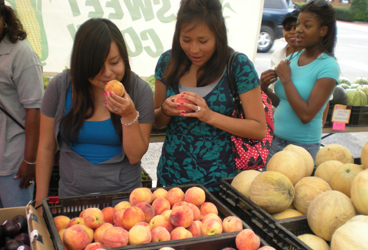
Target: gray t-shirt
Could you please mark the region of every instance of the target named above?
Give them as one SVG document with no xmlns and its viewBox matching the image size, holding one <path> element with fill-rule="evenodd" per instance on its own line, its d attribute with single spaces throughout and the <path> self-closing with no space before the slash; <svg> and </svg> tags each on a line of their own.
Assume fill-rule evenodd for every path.
<svg viewBox="0 0 368 250">
<path fill-rule="evenodd" d="M 109 160 L 95 165 L 90 162 L 72 150 L 70 146 L 62 139 L 59 132 L 60 128 L 60 120 L 64 114 L 66 94 L 71 82 L 69 71 L 65 70 L 52 79 L 46 89 L 40 112 L 49 117 L 55 118 L 54 127 L 54 134 L 60 150 L 60 156 L 59 169 L 60 173 L 59 190 L 59 196 L 66 196 L 83 195 L 93 193 L 110 193 L 126 191 L 141 186 L 141 162 L 134 165 L 130 164 L 123 151 Z M 154 120 L 154 111 L 152 90 L 146 82 L 139 78 L 136 74 L 132 73 L 130 85 L 128 92 L 140 114 L 139 123 L 152 123 Z"/>
<path fill-rule="evenodd" d="M 26 109 L 40 109 L 43 93 L 42 66 L 39 57 L 26 42 L 19 40 L 14 44 L 9 41 L 6 36 L 0 43 L 0 106 L 6 110 L 14 119 L 24 126 L 26 117 Z M 0 176 L 7 176 L 16 173 L 24 158 L 25 134 L 24 129 L 19 126 L 0 109 Z"/>
</svg>

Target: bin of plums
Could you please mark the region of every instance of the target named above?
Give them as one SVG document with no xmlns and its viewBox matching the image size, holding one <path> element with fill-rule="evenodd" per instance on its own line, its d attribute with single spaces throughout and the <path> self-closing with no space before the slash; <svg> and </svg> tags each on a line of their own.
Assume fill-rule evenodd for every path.
<svg viewBox="0 0 368 250">
<path fill-rule="evenodd" d="M 27 221 L 24 215 L 17 215 L 10 219 L 6 219 L 0 227 L 0 250 L 31 250 L 30 245 L 30 238 L 29 240 Z"/>
</svg>

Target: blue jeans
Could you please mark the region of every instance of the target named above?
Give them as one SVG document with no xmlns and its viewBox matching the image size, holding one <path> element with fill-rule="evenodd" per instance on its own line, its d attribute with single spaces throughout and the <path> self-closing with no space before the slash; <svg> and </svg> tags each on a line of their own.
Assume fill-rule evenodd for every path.
<svg viewBox="0 0 368 250">
<path fill-rule="evenodd" d="M 285 140 L 279 138 L 275 136 L 273 138 L 267 159 L 267 163 L 268 163 L 271 157 L 276 153 L 283 150 L 287 145 L 291 144 L 302 147 L 308 151 L 311 155 L 314 161 L 315 161 L 316 155 L 320 148 L 320 143 L 308 144 L 299 143 Z"/>
<path fill-rule="evenodd" d="M 13 175 L 5 176 L 0 176 L 0 208 L 14 207 L 25 206 L 33 199 L 34 184 L 32 184 L 26 189 L 21 189 L 17 186 L 19 186 L 20 178 L 16 179 L 14 179 L 15 174 L 11 174 Z"/>
</svg>

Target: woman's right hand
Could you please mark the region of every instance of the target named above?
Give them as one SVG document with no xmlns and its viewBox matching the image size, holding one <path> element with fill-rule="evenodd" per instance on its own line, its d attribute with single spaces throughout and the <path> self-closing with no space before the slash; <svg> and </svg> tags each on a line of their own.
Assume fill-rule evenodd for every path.
<svg viewBox="0 0 368 250">
<path fill-rule="evenodd" d="M 277 77 L 275 70 L 269 70 L 265 71 L 262 73 L 260 78 L 261 86 L 262 91 L 265 91 L 268 87 L 268 86 L 276 81 Z"/>
<path fill-rule="evenodd" d="M 165 100 L 161 106 L 161 108 L 164 114 L 168 116 L 180 116 L 181 113 L 183 113 L 183 110 L 178 110 L 178 105 L 175 101 L 175 99 L 177 95 L 173 95 L 175 96 L 171 96 L 166 99 Z"/>
</svg>

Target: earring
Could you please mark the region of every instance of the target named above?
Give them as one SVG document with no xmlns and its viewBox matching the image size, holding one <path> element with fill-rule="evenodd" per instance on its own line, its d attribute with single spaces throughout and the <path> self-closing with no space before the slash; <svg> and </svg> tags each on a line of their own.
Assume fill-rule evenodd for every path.
<svg viewBox="0 0 368 250">
<path fill-rule="evenodd" d="M 7 23 L 4 23 L 3 27 L 6 28 L 7 28 Z"/>
</svg>

